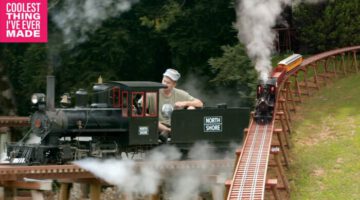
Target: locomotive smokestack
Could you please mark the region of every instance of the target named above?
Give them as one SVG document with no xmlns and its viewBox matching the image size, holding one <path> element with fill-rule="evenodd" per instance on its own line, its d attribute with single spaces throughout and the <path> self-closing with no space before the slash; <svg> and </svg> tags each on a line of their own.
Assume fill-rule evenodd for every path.
<svg viewBox="0 0 360 200">
<path fill-rule="evenodd" d="M 47 76 L 47 84 L 46 99 L 46 103 L 48 110 L 55 110 L 55 76 Z"/>
</svg>

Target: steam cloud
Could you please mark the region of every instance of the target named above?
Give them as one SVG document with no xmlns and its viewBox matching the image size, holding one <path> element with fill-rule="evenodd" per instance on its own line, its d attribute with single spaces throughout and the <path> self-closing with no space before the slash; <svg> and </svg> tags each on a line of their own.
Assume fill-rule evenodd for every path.
<svg viewBox="0 0 360 200">
<path fill-rule="evenodd" d="M 73 162 L 77 165 L 91 172 L 98 177 L 113 185 L 117 186 L 118 190 L 126 193 L 127 197 L 132 198 L 128 195 L 148 195 L 155 194 L 162 183 L 166 184 L 165 193 L 169 198 L 174 200 L 193 199 L 203 191 L 208 191 L 212 187 L 220 186 L 217 189 L 218 193 L 216 199 L 223 199 L 224 181 L 218 185 L 210 184 L 206 176 L 210 175 L 219 174 L 225 178 L 230 172 L 220 172 L 213 169 L 204 161 L 202 166 L 196 169 L 172 170 L 171 174 L 167 171 L 160 170 L 165 167 L 165 161 L 170 161 L 179 160 L 181 156 L 180 151 L 173 146 L 165 146 L 163 145 L 151 151 L 145 160 L 147 162 L 139 166 L 132 160 L 123 160 L 111 159 L 107 160 L 87 159 Z M 221 155 L 211 151 L 212 147 L 208 143 L 204 142 L 195 144 L 193 148 L 189 152 L 189 159 L 204 160 L 217 158 L 229 158 L 228 155 Z M 229 150 L 233 158 L 234 149 Z M 232 147 L 239 146 L 232 144 Z"/>
<path fill-rule="evenodd" d="M 59 29 L 62 30 L 64 41 L 64 43 L 72 47 L 87 40 L 88 38 L 88 34 L 91 33 L 101 26 L 102 22 L 110 17 L 114 17 L 126 11 L 130 10 L 131 6 L 140 0 L 86 0 L 82 1 L 64 0 L 61 10 L 52 12 L 52 19 Z"/>
<path fill-rule="evenodd" d="M 246 47 L 248 55 L 255 65 L 255 68 L 258 72 L 262 80 L 266 81 L 271 70 L 271 55 L 273 48 L 273 43 L 276 35 L 272 29 L 276 24 L 276 20 L 279 16 L 286 5 L 291 5 L 292 1 L 290 0 L 239 0 L 236 9 L 237 20 L 234 27 L 238 30 L 238 38 Z M 293 5 L 301 3 L 317 3 L 326 0 L 294 0 Z"/>
<path fill-rule="evenodd" d="M 265 80 L 267 79 L 272 66 L 271 65 L 271 56 L 275 34 L 272 28 L 275 25 L 277 16 L 279 16 L 282 11 L 282 6 L 285 4 L 289 4 L 291 0 L 273 0 L 269 1 L 263 0 L 241 0 L 238 5 L 236 9 L 237 13 L 237 21 L 235 26 L 238 30 L 238 37 L 242 43 L 244 43 L 246 47 L 248 55 L 255 64 L 255 69 L 259 72 L 261 80 Z"/>
<path fill-rule="evenodd" d="M 0 154 L 0 163 L 5 163 L 7 157 L 6 152 L 4 152 Z"/>
</svg>

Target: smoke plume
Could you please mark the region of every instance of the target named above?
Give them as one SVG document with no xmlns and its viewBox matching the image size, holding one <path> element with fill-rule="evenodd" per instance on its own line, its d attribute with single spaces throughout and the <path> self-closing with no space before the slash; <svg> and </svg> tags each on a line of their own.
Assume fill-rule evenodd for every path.
<svg viewBox="0 0 360 200">
<path fill-rule="evenodd" d="M 95 175 L 101 178 L 107 182 L 116 186 L 122 191 L 128 194 L 135 194 L 139 193 L 145 195 L 153 194 L 156 193 L 162 177 L 159 170 L 153 165 L 149 166 L 143 165 L 139 168 L 136 167 L 136 163 L 132 160 L 127 159 L 123 160 L 112 159 L 104 160 L 100 160 L 88 158 L 83 160 L 77 161 L 73 163 L 91 172 Z M 173 147 L 162 147 L 161 149 L 157 149 L 152 152 L 151 151 L 147 161 L 155 163 L 155 166 L 161 166 L 164 161 L 169 160 L 175 160 L 179 159 L 181 154 Z M 164 152 L 159 151 L 164 149 Z"/>
<path fill-rule="evenodd" d="M 166 161 L 170 161 L 179 160 L 182 155 L 176 147 L 164 145 L 150 151 L 144 160 L 143 164 L 136 163 L 134 160 L 125 159 L 121 160 L 115 159 L 102 160 L 94 159 L 86 159 L 73 162 L 77 165 L 87 170 L 107 182 L 116 186 L 120 192 L 124 192 L 130 199 L 132 195 L 150 195 L 156 193 L 160 185 L 165 183 L 164 194 L 171 199 L 175 200 L 192 199 L 197 197 L 203 191 L 210 191 L 211 187 L 222 186 L 217 188 L 218 193 L 216 199 L 223 199 L 224 180 L 230 175 L 231 166 L 228 171 L 218 171 L 220 169 L 212 168 L 206 160 L 210 159 L 229 158 L 226 154 L 222 155 L 213 151 L 214 147 L 205 142 L 197 143 L 189 151 L 188 157 L 193 160 L 202 160 L 202 165 L 195 169 L 192 167 L 173 170 L 163 170 L 166 165 Z M 209 182 L 209 175 L 215 175 L 217 174 L 224 176 L 222 183 Z M 234 154 L 235 150 L 228 150 Z"/>
<path fill-rule="evenodd" d="M 215 188 L 214 200 L 219 200 L 224 199 L 224 183 L 226 179 L 231 175 L 231 171 L 220 171 L 217 169 L 210 167 L 210 160 L 219 159 L 228 159 L 234 155 L 235 149 L 228 150 L 233 153 L 229 158 L 227 154 L 222 154 L 215 152 L 213 146 L 204 141 L 205 142 L 198 142 L 190 149 L 188 157 L 192 160 L 201 160 L 201 165 L 197 168 L 192 168 L 181 170 L 175 171 L 170 178 L 166 180 L 167 192 L 169 195 L 169 199 L 175 200 L 194 199 L 198 199 L 198 196 L 205 192 Z M 218 175 L 216 180 L 210 180 L 209 175 Z M 233 144 L 230 146 L 234 148 Z M 238 147 L 240 145 L 235 145 Z"/>
<path fill-rule="evenodd" d="M 85 0 L 81 1 L 65 0 L 60 10 L 55 10 L 49 14 L 52 14 L 52 19 L 56 25 L 63 33 L 64 43 L 72 47 L 87 40 L 88 38 L 88 34 L 93 32 L 101 26 L 103 21 L 104 21 L 110 17 L 114 17 L 119 15 L 124 12 L 130 10 L 131 6 L 140 0 Z"/>
<path fill-rule="evenodd" d="M 236 8 L 237 16 L 237 20 L 235 26 L 238 31 L 238 37 L 241 42 L 245 44 L 247 51 L 248 55 L 255 65 L 256 70 L 258 71 L 261 79 L 265 81 L 268 77 L 271 69 L 271 54 L 273 49 L 273 45 L 275 34 L 272 28 L 276 24 L 276 19 L 280 14 L 282 12 L 283 6 L 290 3 L 290 0 L 241 0 L 238 4 Z"/>
<path fill-rule="evenodd" d="M 276 24 L 276 20 L 280 15 L 284 7 L 293 3 L 293 6 L 302 3 L 317 3 L 326 0 L 296 0 L 293 2 L 290 0 L 239 0 L 236 9 L 237 20 L 234 27 L 238 30 L 238 38 L 246 47 L 248 55 L 255 65 L 255 68 L 258 72 L 261 80 L 266 81 L 272 68 L 271 63 L 271 56 L 273 48 L 273 44 L 275 37 L 275 33 L 272 29 Z"/>
</svg>

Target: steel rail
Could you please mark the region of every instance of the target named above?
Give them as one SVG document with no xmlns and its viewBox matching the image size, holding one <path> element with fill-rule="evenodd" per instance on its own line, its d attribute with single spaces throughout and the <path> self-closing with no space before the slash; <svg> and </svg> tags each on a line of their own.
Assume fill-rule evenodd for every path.
<svg viewBox="0 0 360 200">
<path fill-rule="evenodd" d="M 265 189 L 266 175 L 267 166 L 269 158 L 269 153 L 271 145 L 272 134 L 274 125 L 273 123 L 262 125 L 263 124 L 258 124 L 253 121 L 250 126 L 248 135 L 241 154 L 239 160 L 230 190 L 231 192 L 229 193 L 228 200 L 239 199 L 261 199 Z"/>
</svg>

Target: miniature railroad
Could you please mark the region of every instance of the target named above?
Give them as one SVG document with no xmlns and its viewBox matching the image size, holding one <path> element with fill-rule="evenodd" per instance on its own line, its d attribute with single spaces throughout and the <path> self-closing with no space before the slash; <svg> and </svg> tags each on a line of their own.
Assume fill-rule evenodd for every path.
<svg viewBox="0 0 360 200">
<path fill-rule="evenodd" d="M 246 135 L 243 147 L 237 151 L 234 172 L 232 179 L 226 182 L 227 193 L 226 196 L 228 200 L 239 199 L 266 199 L 265 191 L 270 190 L 275 199 L 289 198 L 290 188 L 283 168 L 289 166 L 288 151 L 291 145 L 289 138 L 291 131 L 291 117 L 296 110 L 296 104 L 303 102 L 305 96 L 309 96 L 323 86 L 331 82 L 336 78 L 345 76 L 354 73 L 358 73 L 359 69 L 357 53 L 360 49 L 360 46 L 354 46 L 335 50 L 322 53 L 305 59 L 300 66 L 285 77 L 283 82 L 279 86 L 273 120 L 270 124 L 265 125 L 257 124 L 251 117 L 249 127 L 244 131 Z M 85 179 L 97 179 L 94 175 L 87 171 L 75 165 L 20 166 L 0 165 L 0 184 L 5 185 L 9 182 L 21 181 L 25 178 L 42 179 L 72 180 Z M 211 161 L 168 161 L 160 168 L 163 170 L 172 170 L 210 167 L 219 168 L 229 168 L 233 166 L 234 160 L 213 160 Z M 25 117 L 9 117 L 0 117 L 0 127 L 9 126 L 29 126 L 29 118 Z M 137 162 L 138 167 L 144 164 L 149 165 L 149 162 Z M 267 172 L 274 170 L 276 175 Z"/>
<path fill-rule="evenodd" d="M 360 46 L 355 46 L 329 51 L 315 55 L 304 60 L 300 66 L 287 75 L 279 86 L 274 113 L 273 121 L 266 125 L 259 125 L 251 118 L 249 128 L 245 130 L 246 137 L 242 148 L 237 150 L 237 155 L 233 177 L 225 183 L 226 187 L 226 195 L 228 200 L 253 199 L 266 199 L 265 190 L 267 189 L 271 191 L 275 199 L 289 199 L 290 189 L 285 173 L 284 166 L 288 168 L 288 150 L 291 144 L 288 137 L 291 133 L 291 116 L 296 110 L 296 104 L 303 102 L 304 96 L 309 96 L 316 91 L 336 78 L 345 76 L 352 73 L 358 73 L 359 69 L 357 53 L 360 49 Z M 275 167 L 275 175 L 268 173 L 271 167 Z M 280 195 L 280 191 L 285 191 L 285 194 Z"/>
</svg>

